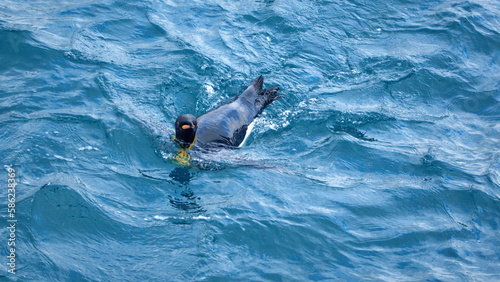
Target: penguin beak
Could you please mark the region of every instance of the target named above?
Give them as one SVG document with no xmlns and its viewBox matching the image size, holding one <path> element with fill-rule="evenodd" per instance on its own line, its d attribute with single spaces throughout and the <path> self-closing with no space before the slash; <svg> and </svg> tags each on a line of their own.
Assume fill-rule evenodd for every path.
<svg viewBox="0 0 500 282">
<path fill-rule="evenodd" d="M 187 129 L 191 128 L 191 126 L 186 124 L 187 125 L 183 125 L 180 127 L 184 130 L 188 130 Z"/>
</svg>

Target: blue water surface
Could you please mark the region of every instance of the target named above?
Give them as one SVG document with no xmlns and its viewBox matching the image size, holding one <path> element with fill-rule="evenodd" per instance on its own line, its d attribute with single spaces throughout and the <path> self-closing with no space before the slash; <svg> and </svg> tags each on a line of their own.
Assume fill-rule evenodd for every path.
<svg viewBox="0 0 500 282">
<path fill-rule="evenodd" d="M 371 1 L 351 0 L 329 1 L 297 0 L 231 1 L 227 0 L 71 1 L 4 1 L 0 5 L 0 134 L 1 180 L 0 279 L 4 281 L 191 281 L 195 280 L 278 281 L 362 280 L 381 281 L 500 281 L 500 2 L 481 0 L 412 1 L 408 0 Z M 247 146 L 195 157 L 191 166 L 180 165 L 173 158 L 178 148 L 172 143 L 174 118 L 183 113 L 202 114 L 242 91 L 255 77 L 264 74 L 266 87 L 280 86 L 283 97 L 269 106 L 257 120 Z M 16 170 L 16 274 L 9 273 L 8 170 Z"/>
</svg>

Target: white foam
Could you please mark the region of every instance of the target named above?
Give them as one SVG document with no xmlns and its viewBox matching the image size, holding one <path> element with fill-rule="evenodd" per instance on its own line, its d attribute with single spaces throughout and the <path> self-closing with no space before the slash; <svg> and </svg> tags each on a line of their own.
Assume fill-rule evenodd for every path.
<svg viewBox="0 0 500 282">
<path fill-rule="evenodd" d="M 213 87 L 213 86 L 206 84 L 204 86 L 206 92 L 210 94 L 214 94 L 215 92 L 214 88 Z"/>
<path fill-rule="evenodd" d="M 82 147 L 78 148 L 79 151 L 88 150 L 93 150 L 98 151 L 99 149 L 95 147 L 89 146 L 84 146 L 86 147 Z"/>
<path fill-rule="evenodd" d="M 67 161 L 71 161 L 70 162 L 74 160 L 75 159 L 66 158 L 62 156 L 58 155 L 54 155 L 55 158 Z"/>
</svg>

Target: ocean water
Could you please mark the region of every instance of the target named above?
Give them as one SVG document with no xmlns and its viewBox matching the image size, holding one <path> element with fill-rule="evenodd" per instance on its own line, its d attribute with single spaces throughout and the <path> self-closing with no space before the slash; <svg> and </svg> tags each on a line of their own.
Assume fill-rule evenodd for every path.
<svg viewBox="0 0 500 282">
<path fill-rule="evenodd" d="M 459 1 L 371 1 L 351 0 L 329 1 L 295 0 L 230 1 L 226 0 L 190 1 L 170 0 L 130 1 L 3 1 L 0 5 L 0 149 L 1 165 L 0 218 L 0 280 L 5 281 L 333 281 L 500 281 L 500 2 L 483 0 Z M 280 86 L 283 97 L 269 106 L 257 120 L 246 147 L 196 157 L 191 166 L 179 165 L 173 158 L 177 150 L 172 141 L 174 119 L 181 113 L 202 114 L 242 91 L 255 77 L 265 75 L 265 87 Z M 8 183 L 18 183 L 13 190 L 8 191 Z"/>
</svg>

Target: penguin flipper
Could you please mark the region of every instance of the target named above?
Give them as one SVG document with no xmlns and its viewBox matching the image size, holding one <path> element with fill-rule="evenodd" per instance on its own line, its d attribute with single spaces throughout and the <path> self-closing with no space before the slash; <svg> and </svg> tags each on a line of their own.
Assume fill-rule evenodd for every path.
<svg viewBox="0 0 500 282">
<path fill-rule="evenodd" d="M 219 138 L 214 144 L 216 143 L 218 145 L 230 147 L 237 147 L 242 143 L 245 138 L 247 132 L 248 126 L 249 125 L 243 125 L 242 127 L 237 129 L 233 134 L 231 137 L 224 136 L 220 135 Z"/>
<path fill-rule="evenodd" d="M 235 131 L 232 138 L 231 142 L 234 147 L 238 147 L 244 140 L 245 139 L 248 128 L 248 125 L 245 125 Z"/>
</svg>

